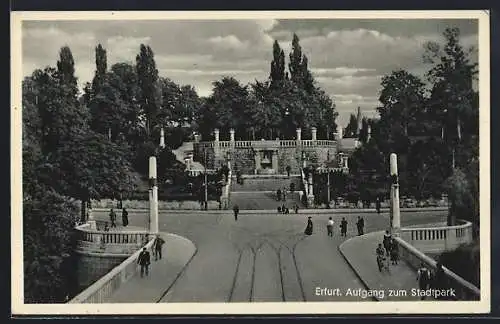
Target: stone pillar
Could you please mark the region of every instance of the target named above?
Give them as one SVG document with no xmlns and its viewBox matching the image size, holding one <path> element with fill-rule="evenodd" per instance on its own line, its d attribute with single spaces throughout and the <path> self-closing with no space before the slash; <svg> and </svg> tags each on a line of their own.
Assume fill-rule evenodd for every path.
<svg viewBox="0 0 500 324">
<path fill-rule="evenodd" d="M 152 155 L 149 159 L 149 169 L 150 191 L 150 207 L 149 228 L 149 232 L 156 235 L 159 231 L 158 224 L 158 193 L 157 174 L 157 170 L 156 157 Z"/>
<path fill-rule="evenodd" d="M 338 129 L 337 134 L 338 132 L 338 138 L 341 139 L 343 138 L 343 128 L 339 126 L 338 125 Z"/>
<path fill-rule="evenodd" d="M 395 153 L 391 153 L 390 158 L 390 172 L 392 180 L 391 189 L 391 213 L 390 217 L 391 221 L 391 229 L 397 234 L 400 228 L 400 217 L 399 194 L 399 186 L 398 177 L 397 160 L 397 156 Z"/>
<path fill-rule="evenodd" d="M 314 173 L 310 172 L 308 178 L 308 186 L 309 188 L 307 194 L 308 207 L 313 207 L 314 205 L 314 200 L 313 181 L 313 174 Z"/>
<path fill-rule="evenodd" d="M 259 150 L 255 150 L 255 156 L 254 154 L 255 162 L 255 174 L 257 174 L 259 169 L 260 169 L 261 163 L 260 151 Z"/>
<path fill-rule="evenodd" d="M 297 128 L 296 131 L 296 140 L 300 142 L 301 140 L 301 128 Z"/>
<path fill-rule="evenodd" d="M 201 138 L 200 134 L 194 134 L 194 142 L 196 143 L 200 142 L 200 136 Z"/>
<path fill-rule="evenodd" d="M 235 141 L 235 131 L 234 129 L 230 129 L 230 141 L 233 142 Z"/>
<path fill-rule="evenodd" d="M 230 129 L 230 145 L 231 149 L 234 149 L 235 145 L 235 131 L 234 129 Z"/>
<path fill-rule="evenodd" d="M 312 140 L 315 141 L 317 140 L 317 129 L 316 127 L 312 127 L 311 131 L 312 133 Z"/>
<path fill-rule="evenodd" d="M 220 138 L 219 133 L 220 135 L 219 129 L 214 129 L 214 168 L 217 168 L 219 162 L 220 154 L 220 145 L 219 140 Z"/>
<path fill-rule="evenodd" d="M 165 129 L 161 128 L 160 139 L 160 145 L 159 145 L 161 149 L 165 148 L 165 143 L 164 130 Z"/>
<path fill-rule="evenodd" d="M 275 171 L 275 173 L 278 173 L 278 151 L 276 150 L 274 151 L 272 151 L 272 167 Z"/>
</svg>

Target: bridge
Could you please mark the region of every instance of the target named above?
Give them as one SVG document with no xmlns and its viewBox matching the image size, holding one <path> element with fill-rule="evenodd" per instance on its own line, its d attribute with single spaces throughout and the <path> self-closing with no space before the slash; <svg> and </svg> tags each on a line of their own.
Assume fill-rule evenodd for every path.
<svg viewBox="0 0 500 324">
<path fill-rule="evenodd" d="M 130 226 L 104 231 L 101 227 L 108 217 L 108 209 L 93 209 L 91 221 L 77 227 L 78 239 L 77 251 L 80 255 L 80 277 L 82 286 L 88 286 L 68 303 L 161 303 L 184 302 L 272 302 L 421 300 L 412 291 L 417 288 L 416 269 L 422 263 L 432 270 L 436 270 L 436 261 L 431 257 L 472 241 L 472 223 L 460 220 L 456 226 L 446 226 L 447 207 L 399 209 L 399 203 L 394 203 L 379 214 L 372 209 L 350 208 L 328 209 L 301 209 L 296 213 L 282 214 L 273 209 L 259 210 L 242 210 L 236 220 L 231 210 L 158 210 L 158 202 L 154 195 L 156 167 L 153 162 L 152 190 L 149 209 L 129 209 Z M 375 259 L 375 250 L 387 228 L 394 229 L 402 260 L 398 265 L 390 266 L 390 273 L 379 272 Z M 151 249 L 155 235 L 161 235 L 166 242 L 163 259 L 152 262 L 150 275 L 141 279 L 137 260 L 140 248 Z M 459 300 L 480 300 L 479 289 L 445 267 L 448 287 L 454 292 L 450 299 Z M 226 205 L 240 188 L 233 183 L 230 171 L 221 199 Z M 263 188 L 259 181 L 249 182 L 246 193 L 260 194 Z M 349 223 L 347 237 L 341 237 L 338 226 L 344 217 Z M 359 216 L 365 220 L 365 235 L 358 235 L 355 224 Z M 326 223 L 330 216 L 336 223 L 333 237 L 327 236 Z M 309 216 L 313 220 L 314 235 L 304 235 L 304 229 Z M 296 203 L 293 195 L 284 200 L 286 204 Z M 398 194 L 396 181 L 391 194 Z M 307 198 L 314 193 L 306 188 Z M 309 181 L 302 175 L 302 181 Z"/>
</svg>

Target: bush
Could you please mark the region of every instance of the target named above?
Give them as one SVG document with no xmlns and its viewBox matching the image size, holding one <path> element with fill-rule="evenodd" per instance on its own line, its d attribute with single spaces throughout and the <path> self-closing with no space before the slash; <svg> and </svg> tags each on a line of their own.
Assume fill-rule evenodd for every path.
<svg viewBox="0 0 500 324">
<path fill-rule="evenodd" d="M 453 251 L 442 253 L 439 258 L 439 259 L 443 265 L 467 281 L 480 288 L 480 251 L 479 240 L 471 244 L 463 245 Z"/>
<path fill-rule="evenodd" d="M 57 303 L 64 302 L 66 296 L 73 297 L 76 293 L 77 284 L 75 275 L 76 263 L 73 254 L 74 246 L 73 229 L 79 217 L 79 206 L 78 202 L 62 196 L 47 188 L 30 197 L 25 197 L 23 204 L 23 217 L 24 237 L 23 241 L 24 251 L 24 293 L 25 303 Z"/>
</svg>

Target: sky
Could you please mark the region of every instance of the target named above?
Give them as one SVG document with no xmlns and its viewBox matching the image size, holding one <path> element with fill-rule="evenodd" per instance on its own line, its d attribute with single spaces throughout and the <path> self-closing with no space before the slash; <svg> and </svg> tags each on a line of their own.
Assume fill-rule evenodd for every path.
<svg viewBox="0 0 500 324">
<path fill-rule="evenodd" d="M 56 65 L 60 48 L 66 45 L 71 48 L 75 61 L 75 72 L 81 86 L 92 79 L 95 71 L 95 48 L 100 42 L 107 51 L 108 67 L 117 62 L 134 63 L 141 43 L 151 45 L 160 76 L 169 78 L 180 85 L 189 84 L 194 86 L 200 96 L 208 96 L 211 92 L 213 82 L 225 76 L 233 76 L 243 84 L 268 78 L 272 59 L 272 44 L 276 39 L 285 52 L 287 64 L 293 32 L 299 36 L 303 53 L 307 55 L 310 69 L 319 86 L 327 92 L 334 101 L 339 115 L 337 122 L 345 127 L 351 114 L 359 106 L 366 117 L 376 117 L 381 78 L 396 69 L 405 69 L 423 78 L 429 67 L 423 63 L 423 45 L 428 41 L 444 42 L 442 32 L 448 27 L 458 27 L 461 32 L 461 42 L 465 47 L 478 46 L 478 20 L 438 19 L 288 19 L 264 20 L 246 19 L 241 20 L 204 20 L 64 21 L 24 21 L 22 29 L 22 46 L 23 76 L 29 76 L 35 69 Z"/>
</svg>

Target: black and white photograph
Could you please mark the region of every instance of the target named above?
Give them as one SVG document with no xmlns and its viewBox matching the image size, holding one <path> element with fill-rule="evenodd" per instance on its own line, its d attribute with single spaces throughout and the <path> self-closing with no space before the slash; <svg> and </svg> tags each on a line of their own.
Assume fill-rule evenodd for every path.
<svg viewBox="0 0 500 324">
<path fill-rule="evenodd" d="M 12 25 L 12 147 L 12 313 L 23 314 L 193 314 L 486 313 L 490 308 L 489 16 L 485 11 L 377 11 L 155 12 L 12 12 Z"/>
</svg>

